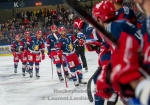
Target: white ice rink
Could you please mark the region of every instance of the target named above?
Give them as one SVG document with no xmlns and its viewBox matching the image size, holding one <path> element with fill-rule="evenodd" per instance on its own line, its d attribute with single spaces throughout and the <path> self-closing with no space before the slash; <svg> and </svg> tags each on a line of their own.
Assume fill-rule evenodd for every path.
<svg viewBox="0 0 150 105">
<path fill-rule="evenodd" d="M 25 77 L 22 76 L 22 66 L 20 62 L 18 68 L 18 73 L 14 74 L 13 62 L 13 58 L 14 57 L 11 56 L 7 57 L 0 57 L 0 105 L 94 105 L 94 103 L 90 103 L 87 98 L 86 90 L 86 86 L 82 86 L 78 88 L 75 87 L 72 81 L 68 81 L 68 88 L 65 87 L 65 83 L 58 80 L 58 75 L 57 77 L 55 66 L 53 66 L 54 68 L 54 77 L 52 80 L 52 77 L 51 60 L 46 56 L 45 60 L 41 62 L 40 67 L 40 79 L 36 79 L 35 75 L 31 78 L 30 78 L 28 73 L 27 72 Z M 97 68 L 97 54 L 93 52 L 86 52 L 86 55 L 88 66 L 89 71 L 87 73 L 83 68 L 83 72 L 84 80 L 88 81 L 91 76 L 95 71 Z M 116 105 L 122 105 L 122 102 L 118 101 L 120 102 Z M 57 99 L 57 100 L 52 99 L 54 98 Z M 71 92 L 74 91 L 74 93 Z M 35 74 L 35 70 L 34 73 Z"/>
</svg>

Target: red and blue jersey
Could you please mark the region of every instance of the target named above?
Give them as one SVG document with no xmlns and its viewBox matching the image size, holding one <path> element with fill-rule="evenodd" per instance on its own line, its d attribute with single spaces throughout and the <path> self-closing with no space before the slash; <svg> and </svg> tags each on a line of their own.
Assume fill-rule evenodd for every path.
<svg viewBox="0 0 150 105">
<path fill-rule="evenodd" d="M 101 45 L 103 45 L 107 47 L 109 50 L 109 46 L 105 39 L 100 35 L 97 33 L 96 29 L 92 28 L 94 27 L 89 27 L 86 23 L 83 27 L 83 32 L 86 36 L 96 40 L 97 41 L 101 43 Z"/>
<path fill-rule="evenodd" d="M 89 26 L 85 24 L 83 27 L 83 33 L 91 38 L 92 38 L 99 42 L 100 44 L 99 58 L 98 62 L 99 66 L 101 65 L 102 67 L 104 62 L 108 62 L 110 60 L 111 54 L 110 46 L 102 36 L 97 33 L 96 29 L 92 28 L 94 27 L 89 27 Z"/>
<path fill-rule="evenodd" d="M 57 34 L 50 34 L 49 36 L 48 34 L 46 41 L 47 45 L 48 53 L 53 50 L 54 52 L 54 50 L 58 50 L 58 47 L 57 49 L 56 44 L 58 44 L 58 39 L 59 41 L 60 35 L 59 34 L 55 35 Z"/>
<path fill-rule="evenodd" d="M 23 43 L 23 50 L 26 49 L 27 49 L 27 39 L 23 38 L 21 38 L 21 40 Z"/>
<path fill-rule="evenodd" d="M 120 92 L 120 88 L 118 84 L 118 83 L 124 85 L 125 85 L 132 81 L 132 80 L 136 80 L 136 79 L 141 77 L 141 73 L 139 71 L 140 64 L 139 63 L 139 52 L 141 49 L 141 45 L 143 42 L 143 36 L 141 32 L 142 31 L 137 28 L 132 24 L 124 20 L 117 20 L 119 21 L 112 22 L 107 25 L 106 30 L 112 34 L 118 41 L 118 45 L 113 54 L 112 52 L 111 59 L 111 68 L 112 66 L 111 78 L 113 89 L 118 92 Z"/>
<path fill-rule="evenodd" d="M 40 51 L 43 55 L 44 54 L 45 44 L 44 46 L 44 41 L 41 37 L 40 39 L 34 36 L 32 36 L 28 38 L 27 41 L 28 46 L 28 50 L 33 53 L 40 53 Z"/>
<path fill-rule="evenodd" d="M 127 6 L 123 6 L 123 7 L 116 11 L 116 19 L 119 20 L 123 20 L 121 19 L 126 20 L 131 23 L 136 25 L 136 17 L 133 10 L 132 10 L 128 7 Z"/>
<path fill-rule="evenodd" d="M 76 40 L 75 36 L 70 34 L 67 34 L 66 37 L 62 37 L 62 35 L 59 40 L 59 47 L 63 52 L 64 55 L 67 55 L 75 53 L 74 41 Z"/>
<path fill-rule="evenodd" d="M 121 35 L 125 35 L 123 34 L 129 35 L 133 38 L 137 40 L 140 45 L 141 45 L 142 42 L 143 44 L 142 40 L 142 36 L 143 36 L 141 32 L 142 31 L 137 28 L 137 27 L 130 23 L 124 20 L 117 20 L 119 21 L 112 22 L 109 24 L 108 25 L 106 28 L 106 30 L 112 34 L 119 42 Z"/>
<path fill-rule="evenodd" d="M 16 41 L 16 40 L 12 42 L 11 46 L 11 50 L 12 52 L 16 52 L 21 53 L 23 51 L 23 47 L 24 45 L 22 41 Z"/>
</svg>

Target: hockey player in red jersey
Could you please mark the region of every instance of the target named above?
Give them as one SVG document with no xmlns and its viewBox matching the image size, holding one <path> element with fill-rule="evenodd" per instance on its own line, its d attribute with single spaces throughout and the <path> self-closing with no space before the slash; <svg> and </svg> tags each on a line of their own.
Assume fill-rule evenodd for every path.
<svg viewBox="0 0 150 105">
<path fill-rule="evenodd" d="M 27 40 L 30 36 L 30 32 L 29 31 L 25 31 L 24 36 L 24 38 L 21 38 L 22 43 L 23 41 L 23 46 L 22 59 L 23 65 L 22 69 L 23 73 L 23 76 L 25 76 L 25 70 L 27 73 L 29 69 L 29 65 L 27 61 L 27 53 L 28 51 L 26 47 L 27 47 Z"/>
<path fill-rule="evenodd" d="M 142 35 L 140 30 L 139 30 L 133 25 L 125 21 L 121 20 L 113 22 L 113 21 L 115 18 L 115 10 L 113 10 L 114 6 L 110 2 L 104 1 L 106 2 L 101 2 L 96 4 L 93 9 L 93 15 L 98 22 L 109 32 L 119 41 L 118 46 L 115 51 L 112 55 L 111 59 L 111 63 L 112 69 L 111 68 L 107 69 L 107 72 L 101 73 L 99 79 L 97 83 L 97 89 L 100 90 L 105 90 L 109 89 L 110 85 L 109 86 L 110 82 L 113 87 L 113 89 L 119 93 L 119 95 L 126 97 L 132 97 L 135 95 L 133 89 L 133 85 L 131 81 L 135 81 L 140 80 L 141 75 L 142 75 L 139 70 L 140 69 L 139 58 L 139 52 L 141 48 L 142 41 Z M 99 95 L 103 97 L 104 96 L 108 96 L 109 98 L 109 94 L 107 94 L 107 95 L 100 92 Z"/>
<path fill-rule="evenodd" d="M 41 62 L 41 58 L 43 61 L 45 58 L 45 53 L 44 55 L 45 48 L 44 41 L 41 37 L 42 35 L 42 31 L 37 30 L 39 31 L 36 32 L 36 36 L 32 36 L 27 39 L 27 47 L 29 52 L 27 52 L 29 65 L 30 65 L 29 72 L 31 79 L 33 76 L 33 65 L 35 62 L 36 77 L 40 77 L 39 74 L 39 63 Z"/>
<path fill-rule="evenodd" d="M 95 40 L 95 41 L 88 42 L 86 43 L 86 47 L 88 50 L 89 51 L 96 51 L 96 52 L 98 55 L 98 68 L 99 72 L 97 72 L 93 78 L 93 80 L 96 88 L 96 85 L 97 79 L 99 75 L 104 70 L 102 69 L 106 68 L 110 60 L 111 54 L 110 46 L 108 44 L 103 37 L 99 34 L 97 32 L 93 27 L 90 27 L 80 19 L 76 19 L 74 22 L 74 26 L 78 26 L 75 28 L 79 27 L 77 28 L 83 29 L 84 34 L 85 34 L 91 38 Z M 95 105 L 104 105 L 104 98 L 99 96 L 98 92 L 99 91 L 95 90 L 94 99 L 95 97 Z M 107 105 L 115 105 L 117 100 L 117 96 L 116 93 L 114 93 L 111 98 L 107 101 Z M 100 92 L 105 93 L 103 90 Z"/>
<path fill-rule="evenodd" d="M 78 57 L 76 54 L 74 46 L 75 37 L 73 35 L 67 34 L 67 31 L 65 27 L 63 26 L 62 26 L 58 28 L 58 32 L 62 35 L 61 36 L 59 40 L 59 43 L 57 45 L 58 48 L 60 48 L 60 50 L 58 50 L 58 55 L 59 55 L 61 59 L 66 59 L 68 63 L 69 68 L 71 73 L 72 78 L 74 82 L 75 86 L 79 86 L 79 84 L 87 84 L 83 79 L 82 66 Z M 76 76 L 76 75 L 78 76 L 78 81 Z"/>
<path fill-rule="evenodd" d="M 146 14 L 147 17 L 143 23 L 141 31 L 142 31 L 143 37 L 143 41 L 144 43 L 142 45 L 143 59 L 141 63 L 142 66 L 139 68 L 139 70 L 142 74 L 143 75 L 138 75 L 140 76 L 136 79 L 134 79 L 130 80 L 128 84 L 133 88 L 132 92 L 134 92 L 136 97 L 137 98 L 139 99 L 142 105 L 150 105 L 150 83 L 149 79 L 150 61 L 149 59 L 150 53 L 149 54 L 150 48 L 150 35 L 149 37 L 150 33 L 150 1 L 148 0 L 133 0 L 138 8 L 141 12 L 141 13 Z M 144 68 L 141 68 L 143 67 L 144 65 Z"/>
<path fill-rule="evenodd" d="M 21 35 L 15 35 L 15 40 L 12 42 L 11 47 L 11 51 L 13 55 L 14 59 L 14 72 L 17 73 L 17 69 L 19 60 L 22 61 L 23 61 L 22 64 L 22 71 L 24 71 L 24 63 L 27 62 L 27 59 L 23 59 L 22 56 L 23 49 L 24 47 L 24 43 L 21 41 L 20 36 Z"/>
<path fill-rule="evenodd" d="M 57 53 L 58 48 L 55 47 L 55 46 L 58 42 L 60 36 L 57 31 L 57 26 L 56 25 L 52 25 L 51 28 L 52 33 L 51 34 L 47 36 L 47 40 L 46 41 L 47 43 L 48 55 L 50 59 L 53 59 L 53 62 L 56 66 L 57 73 L 60 81 L 64 80 L 62 76 L 62 72 L 61 67 L 62 63 L 60 58 Z M 71 79 L 70 74 L 69 76 L 67 64 L 64 60 L 63 63 L 63 64 L 65 72 L 65 76 L 69 79 Z"/>
</svg>

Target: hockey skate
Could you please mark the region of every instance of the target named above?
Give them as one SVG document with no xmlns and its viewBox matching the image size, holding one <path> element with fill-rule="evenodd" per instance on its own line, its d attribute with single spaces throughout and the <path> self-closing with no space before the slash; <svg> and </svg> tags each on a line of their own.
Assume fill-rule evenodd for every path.
<svg viewBox="0 0 150 105">
<path fill-rule="evenodd" d="M 72 80 L 72 78 L 69 74 L 65 76 L 67 77 L 66 78 L 70 80 Z"/>
<path fill-rule="evenodd" d="M 79 79 L 79 84 L 84 84 L 84 85 L 88 83 L 84 81 L 83 80 L 82 78 L 80 81 Z"/>
<path fill-rule="evenodd" d="M 85 67 L 85 71 L 88 72 L 88 67 Z"/>
<path fill-rule="evenodd" d="M 25 76 L 25 72 L 22 72 L 23 78 Z"/>
<path fill-rule="evenodd" d="M 59 76 L 59 80 L 62 81 L 65 79 L 61 76 Z"/>
<path fill-rule="evenodd" d="M 33 77 L 33 73 L 31 73 L 33 72 L 29 73 L 31 79 Z"/>
<path fill-rule="evenodd" d="M 15 68 L 14 71 L 14 73 L 17 73 L 17 68 Z"/>
<path fill-rule="evenodd" d="M 37 74 L 36 72 L 36 77 L 39 78 L 40 77 L 38 72 Z"/>
<path fill-rule="evenodd" d="M 79 84 L 78 81 L 74 81 L 74 84 L 76 87 L 80 85 Z"/>
</svg>

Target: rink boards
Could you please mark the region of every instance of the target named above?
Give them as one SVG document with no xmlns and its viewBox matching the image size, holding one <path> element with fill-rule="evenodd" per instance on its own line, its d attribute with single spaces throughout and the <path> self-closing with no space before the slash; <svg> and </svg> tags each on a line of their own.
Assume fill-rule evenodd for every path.
<svg viewBox="0 0 150 105">
<path fill-rule="evenodd" d="M 11 52 L 11 45 L 0 45 L 0 56 L 11 56 L 12 55 Z M 94 39 L 87 39 L 86 42 L 95 41 Z M 47 54 L 47 46 L 45 49 L 45 53 Z M 85 50 L 87 51 L 86 47 Z M 45 45 L 46 45 L 46 44 L 45 43 Z"/>
</svg>

